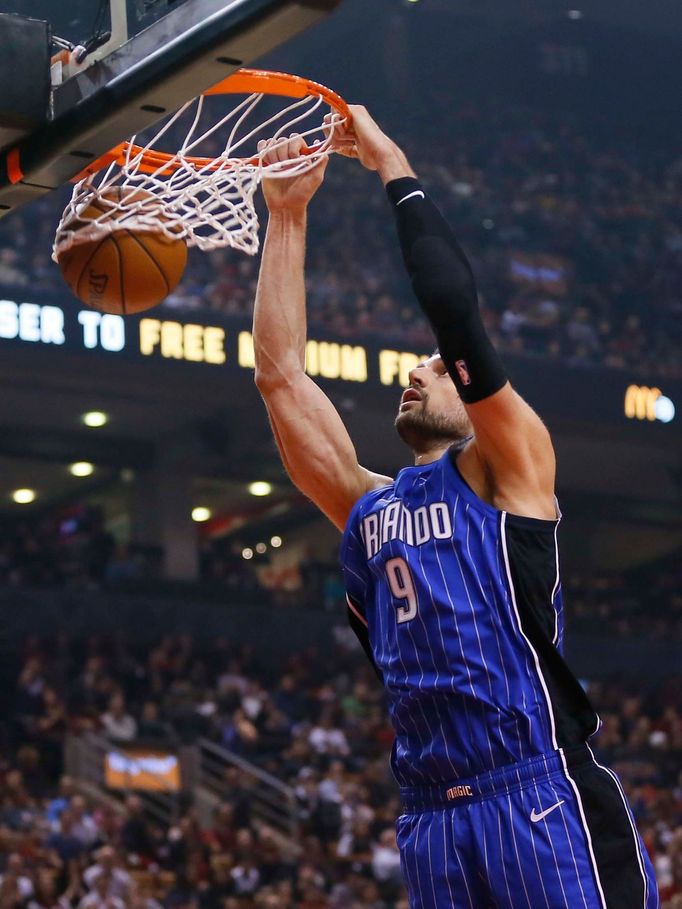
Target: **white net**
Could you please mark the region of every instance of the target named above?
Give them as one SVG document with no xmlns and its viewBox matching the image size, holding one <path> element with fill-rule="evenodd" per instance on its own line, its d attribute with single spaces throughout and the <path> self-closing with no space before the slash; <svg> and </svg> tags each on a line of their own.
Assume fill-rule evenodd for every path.
<svg viewBox="0 0 682 909">
<path fill-rule="evenodd" d="M 124 147 L 120 157 L 104 169 L 77 182 L 56 232 L 53 253 L 55 262 L 75 245 L 98 240 L 121 229 L 162 233 L 172 240 L 184 239 L 188 246 L 207 251 L 230 246 L 253 256 L 259 249 L 258 220 L 253 199 L 262 177 L 289 177 L 308 171 L 330 152 L 334 131 L 345 118 L 333 109 L 330 122 L 323 126 L 323 115 L 331 110 L 321 95 L 309 95 L 262 119 L 254 117 L 265 95 L 256 93 L 246 97 L 209 129 L 204 129 L 206 97 L 201 96 L 182 107 L 144 144 L 136 145 L 134 136 Z M 305 138 L 310 153 L 295 159 L 266 164 L 262 161 L 266 151 L 256 152 L 258 140 L 270 138 L 286 143 L 293 132 Z M 171 155 L 155 152 L 164 136 L 168 142 L 187 119 L 190 124 L 178 152 Z M 200 158 L 195 155 L 208 145 L 215 147 L 221 150 Z"/>
</svg>

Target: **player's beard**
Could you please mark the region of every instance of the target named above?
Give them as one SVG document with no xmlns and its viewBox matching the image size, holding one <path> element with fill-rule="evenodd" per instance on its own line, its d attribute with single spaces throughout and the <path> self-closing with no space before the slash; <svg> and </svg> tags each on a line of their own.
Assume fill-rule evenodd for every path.
<svg viewBox="0 0 682 909">
<path fill-rule="evenodd" d="M 428 399 L 424 398 L 418 407 L 412 407 L 404 411 L 399 411 L 394 424 L 401 439 L 416 453 L 422 453 L 444 443 L 454 443 L 462 441 L 472 435 L 473 430 L 471 422 L 463 406 L 457 412 L 445 414 L 429 412 Z"/>
</svg>

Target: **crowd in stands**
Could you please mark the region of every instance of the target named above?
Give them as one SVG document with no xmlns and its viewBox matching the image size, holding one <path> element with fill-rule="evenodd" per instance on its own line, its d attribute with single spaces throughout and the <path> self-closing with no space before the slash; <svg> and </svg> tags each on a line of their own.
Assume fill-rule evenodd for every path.
<svg viewBox="0 0 682 909">
<path fill-rule="evenodd" d="M 107 528 L 105 515 L 101 509 L 80 502 L 71 506 L 50 512 L 38 519 L 22 521 L 10 520 L 5 522 L 0 537 L 0 584 L 15 586 L 61 586 L 80 587 L 122 584 L 144 575 L 149 577 L 158 566 L 158 553 L 147 547 L 120 545 Z"/>
<path fill-rule="evenodd" d="M 329 658 L 309 653 L 288 660 L 285 666 L 264 665 L 252 651 L 232 649 L 224 640 L 199 650 L 189 637 L 168 637 L 148 647 L 134 646 L 126 639 L 74 641 L 62 636 L 58 641 L 24 640 L 10 720 L 5 724 L 0 772 L 0 908 L 5 909 L 149 909 L 187 907 L 199 909 L 294 909 L 359 909 L 364 907 L 405 909 L 393 825 L 398 806 L 385 761 L 391 738 L 383 708 L 381 692 L 371 672 L 351 656 L 336 660 L 331 674 Z M 205 735 L 258 763 L 293 787 L 300 835 L 294 845 L 254 816 L 250 781 L 235 769 L 225 775 L 229 796 L 216 806 L 211 821 L 200 825 L 195 807 L 179 802 L 177 820 L 167 826 L 148 820 L 139 797 L 130 794 L 121 805 L 79 790 L 78 783 L 64 774 L 60 746 L 66 733 L 96 731 L 120 746 L 141 741 L 170 747 Z"/>
<path fill-rule="evenodd" d="M 428 142 L 427 124 L 403 122 L 399 136 L 420 175 L 455 228 L 473 264 L 490 334 L 503 351 L 551 358 L 578 366 L 604 364 L 659 376 L 681 376 L 679 359 L 682 271 L 682 161 L 677 150 L 604 125 L 572 122 L 570 116 L 491 104 L 487 110 L 470 104 L 453 110 L 450 97 L 445 110 L 432 112 L 440 131 Z M 315 328 L 340 337 L 392 339 L 416 350 L 429 349 L 432 336 L 411 297 L 393 237 L 389 210 L 374 177 L 361 173 L 357 163 L 336 159 L 328 169 L 327 183 L 312 214 L 307 267 L 310 321 Z M 0 221 L 0 287 L 23 294 L 64 290 L 57 268 L 50 260 L 52 237 L 65 198 L 51 196 Z M 194 253 L 182 283 L 163 305 L 176 311 L 197 309 L 247 316 L 252 310 L 259 261 L 226 249 L 207 254 Z"/>
<path fill-rule="evenodd" d="M 153 549 L 119 544 L 108 531 L 101 510 L 85 506 L 75 506 L 66 512 L 57 512 L 38 521 L 8 522 L 0 542 L 0 584 L 16 587 L 66 587 L 71 589 L 154 590 L 162 578 L 159 553 Z M 613 636 L 682 641 L 682 563 L 678 552 L 647 567 L 627 572 L 594 572 L 583 575 L 564 573 L 563 588 L 571 630 L 602 633 L 606 627 Z M 344 603 L 344 591 L 334 552 L 328 562 L 312 561 L 289 568 L 284 574 L 262 570 L 267 555 L 245 561 L 240 542 L 229 537 L 200 541 L 200 578 L 193 588 L 193 596 L 242 597 L 250 602 L 254 598 L 281 607 L 306 605 L 336 612 Z"/>
<path fill-rule="evenodd" d="M 606 627 L 612 636 L 645 640 L 662 640 L 682 641 L 682 561 L 679 550 L 661 559 L 625 572 L 596 572 L 590 575 L 569 575 L 564 581 L 564 595 L 571 629 L 589 632 L 603 632 Z"/>
<path fill-rule="evenodd" d="M 222 639 L 201 646 L 188 636 L 167 636 L 143 646 L 121 636 L 83 640 L 26 638 L 20 649 L 10 719 L 3 727 L 0 775 L 0 909 L 302 909 L 408 909 L 401 883 L 393 823 L 400 807 L 387 762 L 392 739 L 381 690 L 370 667 L 340 628 L 333 653 L 310 651 L 276 661 Z M 150 819 L 136 793 L 100 795 L 64 774 L 60 747 L 66 732 L 79 734 L 97 730 L 120 747 L 140 741 L 168 746 L 206 736 L 271 773 L 294 790 L 300 832 L 296 846 L 259 818 L 254 808 L 254 783 L 238 768 L 226 771 L 224 796 L 208 817 L 186 800 L 178 800 L 176 818 L 166 825 Z M 672 680 L 654 685 L 624 678 L 585 683 L 605 725 L 595 741 L 596 758 L 608 760 L 621 776 L 660 882 L 665 909 L 680 909 L 682 892 L 682 686 Z"/>
</svg>

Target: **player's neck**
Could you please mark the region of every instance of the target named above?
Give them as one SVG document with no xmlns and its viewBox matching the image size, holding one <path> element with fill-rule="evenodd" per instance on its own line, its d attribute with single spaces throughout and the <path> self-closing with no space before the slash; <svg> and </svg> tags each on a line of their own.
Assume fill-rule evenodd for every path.
<svg viewBox="0 0 682 909">
<path fill-rule="evenodd" d="M 452 443 L 450 441 L 428 449 L 422 452 L 414 451 L 414 466 L 422 466 L 438 460 L 442 457 L 449 448 Z"/>
</svg>

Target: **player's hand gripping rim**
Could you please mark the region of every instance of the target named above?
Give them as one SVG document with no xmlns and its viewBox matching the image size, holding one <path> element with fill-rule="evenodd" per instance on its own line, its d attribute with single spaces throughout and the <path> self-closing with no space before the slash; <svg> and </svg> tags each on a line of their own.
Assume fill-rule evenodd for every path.
<svg viewBox="0 0 682 909">
<path fill-rule="evenodd" d="M 258 144 L 258 152 L 264 165 L 281 164 L 277 177 L 264 177 L 262 182 L 264 195 L 269 211 L 304 210 L 323 181 L 328 161 L 328 155 L 323 156 L 309 169 L 301 173 L 293 173 L 291 177 L 286 177 L 286 170 L 296 168 L 296 162 L 310 149 L 300 134 L 293 134 L 286 138 L 280 137 L 268 140 L 260 140 Z"/>
</svg>

